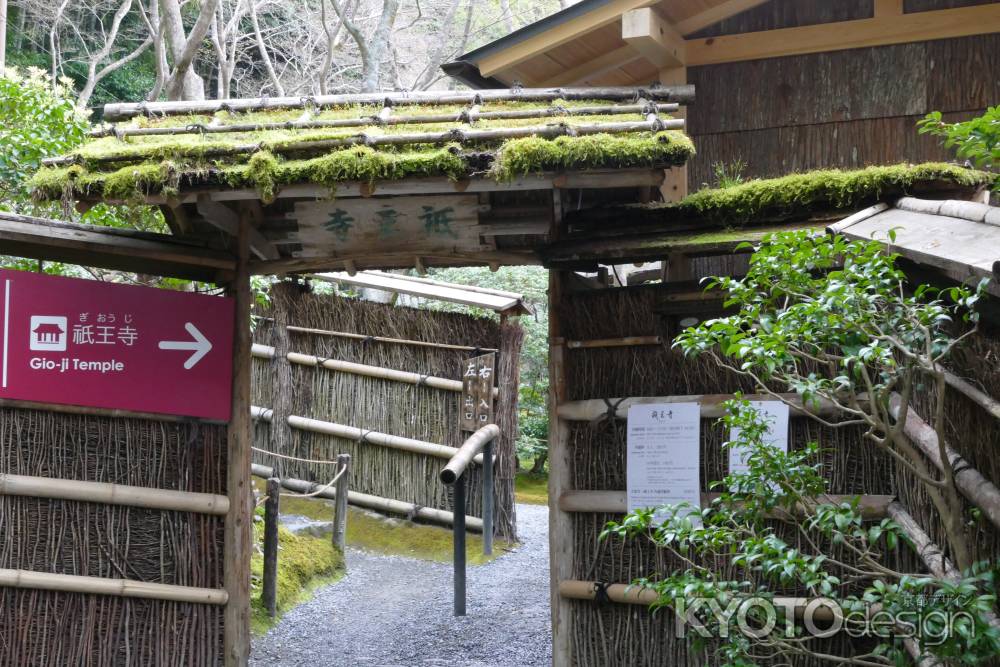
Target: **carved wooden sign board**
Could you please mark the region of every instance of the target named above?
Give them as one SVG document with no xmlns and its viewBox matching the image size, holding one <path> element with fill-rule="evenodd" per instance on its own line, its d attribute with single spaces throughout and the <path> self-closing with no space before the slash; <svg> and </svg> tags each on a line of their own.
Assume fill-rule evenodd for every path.
<svg viewBox="0 0 1000 667">
<path fill-rule="evenodd" d="M 485 355 L 477 356 L 466 360 L 463 375 L 463 385 L 461 411 L 461 430 L 466 431 L 475 431 L 483 426 L 494 423 L 493 398 L 495 363 L 495 353 L 490 353 Z"/>
<path fill-rule="evenodd" d="M 297 222 L 299 243 L 310 250 L 309 255 L 326 256 L 405 253 L 414 255 L 472 253 L 493 249 L 481 241 L 479 227 L 480 204 L 476 195 L 384 197 L 358 198 L 303 202 L 296 203 L 293 216 Z"/>
</svg>

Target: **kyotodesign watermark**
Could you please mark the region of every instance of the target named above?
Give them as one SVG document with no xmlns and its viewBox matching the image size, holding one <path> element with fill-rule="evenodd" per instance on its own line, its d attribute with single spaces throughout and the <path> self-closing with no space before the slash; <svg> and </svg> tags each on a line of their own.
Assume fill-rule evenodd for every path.
<svg viewBox="0 0 1000 667">
<path fill-rule="evenodd" d="M 843 632 L 853 638 L 912 638 L 927 646 L 938 646 L 957 634 L 954 629 L 961 623 L 964 632 L 975 632 L 976 621 L 969 612 L 926 608 L 919 604 L 904 610 L 888 611 L 878 604 L 866 603 L 845 608 L 841 603 L 830 598 L 814 598 L 807 600 L 799 598 L 771 598 L 748 596 L 733 596 L 722 602 L 715 598 L 676 598 L 672 606 L 675 611 L 675 636 L 684 638 L 691 634 L 705 638 L 727 638 L 736 632 L 752 639 L 763 639 L 778 633 L 788 638 L 801 636 L 795 629 L 800 626 L 802 635 L 823 639 Z"/>
</svg>

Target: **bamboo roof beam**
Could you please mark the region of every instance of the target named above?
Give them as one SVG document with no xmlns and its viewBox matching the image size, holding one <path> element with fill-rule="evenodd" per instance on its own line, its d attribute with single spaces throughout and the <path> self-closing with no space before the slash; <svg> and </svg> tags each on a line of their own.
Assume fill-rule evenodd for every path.
<svg viewBox="0 0 1000 667">
<path fill-rule="evenodd" d="M 468 130 L 457 128 L 440 132 L 418 132 L 387 135 L 373 135 L 362 133 L 348 137 L 329 139 L 292 141 L 272 145 L 263 142 L 198 149 L 197 157 L 204 160 L 249 155 L 265 150 L 280 154 L 323 152 L 356 146 L 394 146 L 418 144 L 475 144 L 481 142 L 531 137 L 554 138 L 564 136 L 575 136 L 684 129 L 684 119 L 657 120 L 611 122 L 601 122 L 577 125 L 569 125 L 564 123 L 478 130 Z M 95 164 L 107 164 L 136 161 L 143 158 L 128 152 L 82 158 L 75 154 L 43 159 L 44 166 L 66 166 L 84 162 Z"/>
<path fill-rule="evenodd" d="M 413 105 L 456 105 L 505 101 L 522 102 L 549 102 L 560 99 L 570 101 L 581 100 L 628 101 L 636 99 L 637 95 L 650 100 L 688 104 L 694 100 L 695 93 L 693 85 L 643 88 L 621 87 L 572 88 L 566 87 L 481 90 L 465 92 L 450 92 L 432 91 L 388 93 L 350 94 L 298 97 L 270 97 L 239 99 L 169 102 L 121 103 L 105 105 L 104 112 L 105 121 L 119 121 L 143 115 L 154 116 L 201 114 L 213 114 L 220 111 L 238 112 L 308 108 L 318 109 L 350 105 L 387 104 L 394 106 Z"/>
<path fill-rule="evenodd" d="M 479 105 L 473 105 L 462 112 L 405 116 L 364 116 L 346 119 L 317 119 L 255 123 L 249 122 L 208 124 L 189 124 L 181 126 L 127 127 L 101 126 L 92 130 L 89 135 L 96 138 L 112 136 L 120 138 L 143 136 L 172 136 L 196 134 L 206 135 L 284 130 L 300 130 L 381 126 L 459 122 L 472 124 L 478 121 L 572 117 L 596 115 L 609 116 L 615 115 L 646 114 L 651 107 L 659 113 L 674 113 L 680 108 L 677 103 L 628 104 L 575 107 L 552 106 L 533 109 L 521 109 L 497 111 L 481 111 Z"/>
</svg>

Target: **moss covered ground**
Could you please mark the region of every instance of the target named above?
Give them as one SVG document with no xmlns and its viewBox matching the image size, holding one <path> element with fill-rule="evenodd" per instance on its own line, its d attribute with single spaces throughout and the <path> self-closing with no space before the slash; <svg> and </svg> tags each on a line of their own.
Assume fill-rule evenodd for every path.
<svg viewBox="0 0 1000 667">
<path fill-rule="evenodd" d="M 524 471 L 518 473 L 515 478 L 515 494 L 516 502 L 528 504 L 548 505 L 548 476 L 545 474 L 536 474 Z"/>
<path fill-rule="evenodd" d="M 398 115 L 454 114 L 456 122 L 318 129 L 268 129 L 222 134 L 203 133 L 125 137 L 110 136 L 91 140 L 72 153 L 75 165 L 40 169 L 31 183 L 38 198 L 56 199 L 71 191 L 80 196 L 125 199 L 152 193 L 174 194 L 182 184 L 215 184 L 221 187 L 256 188 L 267 202 L 280 186 L 295 183 L 313 183 L 329 187 L 332 194 L 339 182 L 390 180 L 435 176 L 457 179 L 477 174 L 503 181 L 542 171 L 567 169 L 664 167 L 683 163 L 694 154 L 693 144 L 684 133 L 676 130 L 543 138 L 535 136 L 468 143 L 415 143 L 377 147 L 361 145 L 345 148 L 309 149 L 309 144 L 363 134 L 370 136 L 422 133 L 445 133 L 455 129 L 499 129 L 560 123 L 568 126 L 629 120 L 631 116 L 563 116 L 548 118 L 480 120 L 471 127 L 456 120 L 465 107 L 434 106 L 402 108 Z M 212 123 L 239 124 L 280 123 L 297 119 L 301 110 L 237 114 L 226 111 L 210 116 L 139 117 L 129 122 L 134 127 L 203 127 Z M 379 111 L 374 106 L 323 110 L 313 120 L 371 117 Z M 483 111 L 518 110 L 541 105 L 511 102 L 490 104 Z M 565 109 L 596 104 L 592 101 L 554 102 Z M 221 153 L 241 146 L 246 153 L 230 157 Z"/>
</svg>

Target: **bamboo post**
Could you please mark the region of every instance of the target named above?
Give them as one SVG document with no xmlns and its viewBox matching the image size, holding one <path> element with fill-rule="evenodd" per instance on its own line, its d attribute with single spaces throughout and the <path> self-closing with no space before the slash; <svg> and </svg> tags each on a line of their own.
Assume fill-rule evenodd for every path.
<svg viewBox="0 0 1000 667">
<path fill-rule="evenodd" d="M 348 506 L 351 459 L 350 454 L 339 454 L 337 458 L 339 479 L 336 486 L 335 515 L 334 520 L 333 543 L 343 554 L 346 547 L 346 530 Z"/>
<path fill-rule="evenodd" d="M 484 445 L 483 454 L 483 493 L 482 506 L 483 532 L 483 553 L 488 556 L 493 554 L 494 518 L 494 470 L 493 460 L 494 440 L 490 440 Z"/>
<path fill-rule="evenodd" d="M 251 460 L 252 426 L 250 411 L 251 379 L 251 339 L 250 335 L 251 305 L 249 262 L 249 220 L 243 214 L 236 242 L 237 267 L 235 280 L 229 287 L 229 291 L 235 298 L 232 393 L 232 408 L 227 435 L 227 491 L 230 501 L 224 532 L 224 586 L 229 596 L 223 615 L 224 664 L 228 667 L 241 667 L 248 663 L 250 650 L 250 560 L 253 543 L 252 532 Z"/>
<path fill-rule="evenodd" d="M 446 484 L 456 483 L 460 479 L 471 462 L 482 454 L 486 444 L 491 442 L 499 436 L 499 428 L 493 424 L 488 424 L 470 435 L 443 469 L 440 474 L 441 481 Z M 485 466 L 485 455 L 482 460 Z"/>
<path fill-rule="evenodd" d="M 281 484 L 278 478 L 272 477 L 267 480 L 266 490 L 267 496 L 265 503 L 263 552 L 263 581 L 261 598 L 269 617 L 274 618 L 276 614 L 278 551 L 279 504 Z"/>
<path fill-rule="evenodd" d="M 453 553 L 454 571 L 453 598 L 454 616 L 466 616 L 466 530 L 465 526 L 466 494 L 466 475 L 461 475 L 455 482 L 453 486 L 454 505 L 453 510 L 454 517 L 453 528 Z"/>
</svg>

